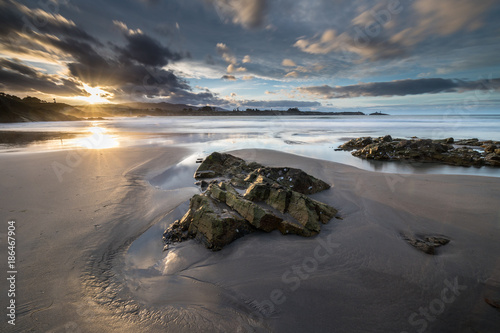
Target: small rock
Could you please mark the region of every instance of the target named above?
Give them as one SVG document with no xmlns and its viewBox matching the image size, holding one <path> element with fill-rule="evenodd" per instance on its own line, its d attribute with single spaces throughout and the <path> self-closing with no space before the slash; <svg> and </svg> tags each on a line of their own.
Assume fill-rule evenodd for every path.
<svg viewBox="0 0 500 333">
<path fill-rule="evenodd" d="M 427 254 L 434 255 L 435 253 L 435 248 L 448 244 L 450 240 L 444 237 L 440 236 L 433 236 L 413 237 L 403 234 L 401 234 L 404 240 L 405 240 L 411 245 L 417 249 Z"/>
<path fill-rule="evenodd" d="M 484 149 L 485 153 L 495 153 L 495 149 L 496 151 L 498 147 L 495 145 L 487 145 Z"/>
</svg>

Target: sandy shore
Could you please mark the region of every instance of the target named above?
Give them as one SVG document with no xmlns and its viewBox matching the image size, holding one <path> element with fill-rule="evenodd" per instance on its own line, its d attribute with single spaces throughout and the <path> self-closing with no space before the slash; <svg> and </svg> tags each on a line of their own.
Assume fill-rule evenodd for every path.
<svg viewBox="0 0 500 333">
<path fill-rule="evenodd" d="M 332 220 L 316 238 L 285 237 L 277 233 L 248 235 L 214 254 L 193 241 L 178 245 L 167 253 L 161 253 L 161 228 L 183 213 L 186 202 L 197 190 L 188 183 L 177 190 L 162 190 L 149 184 L 148 179 L 165 179 L 166 170 L 188 157 L 190 151 L 174 148 L 128 148 L 88 151 L 0 155 L 0 205 L 2 258 L 6 258 L 7 220 L 16 219 L 17 231 L 16 326 L 7 325 L 5 318 L 0 325 L 10 332 L 253 332 L 420 332 L 495 332 L 500 325 L 500 312 L 485 302 L 485 298 L 500 301 L 500 208 L 500 178 L 430 175 L 395 175 L 364 171 L 349 166 L 266 150 L 235 150 L 234 155 L 268 165 L 298 167 L 332 184 L 332 189 L 312 196 L 339 209 L 343 220 Z M 432 256 L 416 251 L 401 238 L 401 234 L 436 234 L 448 236 L 452 241 Z M 6 260 L 2 260 L 0 268 L 6 274 Z M 2 309 L 7 307 L 7 299 L 2 296 Z M 7 290 L 8 286 L 2 277 L 1 288 Z M 150 247 L 147 239 L 155 239 Z"/>
</svg>

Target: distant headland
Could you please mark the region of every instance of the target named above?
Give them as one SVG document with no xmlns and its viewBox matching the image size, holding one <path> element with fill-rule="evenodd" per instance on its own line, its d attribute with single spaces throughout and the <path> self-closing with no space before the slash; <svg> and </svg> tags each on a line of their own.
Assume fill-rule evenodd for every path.
<svg viewBox="0 0 500 333">
<path fill-rule="evenodd" d="M 143 103 L 137 102 L 117 104 L 100 104 L 72 106 L 64 103 L 57 103 L 55 99 L 51 102 L 44 101 L 30 96 L 23 98 L 17 96 L 0 93 L 0 123 L 42 121 L 102 120 L 106 117 L 134 117 L 157 116 L 359 116 L 367 115 L 360 111 L 325 112 L 317 111 L 302 111 L 297 108 L 290 108 L 286 110 L 261 110 L 248 108 L 244 110 L 235 107 L 232 111 L 213 106 L 207 106 L 199 107 L 182 104 L 174 104 L 162 102 L 158 103 Z M 378 112 L 369 115 L 386 115 Z"/>
</svg>

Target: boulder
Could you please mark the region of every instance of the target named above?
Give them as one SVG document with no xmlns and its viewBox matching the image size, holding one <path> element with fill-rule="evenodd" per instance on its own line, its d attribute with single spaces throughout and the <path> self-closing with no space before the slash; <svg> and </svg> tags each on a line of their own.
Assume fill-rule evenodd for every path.
<svg viewBox="0 0 500 333">
<path fill-rule="evenodd" d="M 321 229 L 321 224 L 327 224 L 338 212 L 334 208 L 310 198 L 306 195 L 330 188 L 328 184 L 298 169 L 288 168 L 268 168 L 255 163 L 248 164 L 244 161 L 228 154 L 214 153 L 201 164 L 195 175 L 203 177 L 208 174 L 217 177 L 232 177 L 229 179 L 211 180 L 205 193 L 195 195 L 191 198 L 188 212 L 165 230 L 163 237 L 167 249 L 170 244 L 195 238 L 209 249 L 216 251 L 240 237 L 257 230 L 268 232 L 279 230 L 283 235 L 292 234 L 308 237 L 318 234 Z"/>
<path fill-rule="evenodd" d="M 339 147 L 340 148 L 344 150 L 348 150 L 359 149 L 364 147 L 372 143 L 373 143 L 373 139 L 370 137 L 361 137 L 359 138 L 351 139 Z"/>
<path fill-rule="evenodd" d="M 188 211 L 181 220 L 176 221 L 163 233 L 163 241 L 167 246 L 173 243 L 195 238 L 203 244 L 209 249 L 216 251 L 221 249 L 227 244 L 255 230 L 242 217 L 235 212 L 225 209 L 217 202 L 208 196 L 204 195 L 195 195 L 190 201 L 190 207 Z"/>
<path fill-rule="evenodd" d="M 491 153 L 487 155 L 486 154 L 485 160 L 486 164 L 492 166 L 500 166 L 500 155 L 495 153 Z"/>
<path fill-rule="evenodd" d="M 231 175 L 246 173 L 254 169 L 259 166 L 261 166 L 256 163 L 252 163 L 251 165 L 247 165 L 245 161 L 242 159 L 229 154 L 214 152 L 205 159 L 200 165 L 197 170 L 195 174 L 195 179 L 211 178 L 229 176 L 233 176 Z"/>
<path fill-rule="evenodd" d="M 380 142 L 392 142 L 393 140 L 391 136 L 390 135 L 386 135 L 386 136 L 381 137 L 377 140 Z"/>
<path fill-rule="evenodd" d="M 476 146 L 480 146 L 483 144 L 477 138 L 473 138 L 471 139 L 465 139 L 459 140 L 454 143 L 457 145 Z"/>
<path fill-rule="evenodd" d="M 485 153 L 490 154 L 490 153 L 494 153 L 495 151 L 498 147 L 495 145 L 491 144 L 489 145 L 485 145 L 484 149 Z"/>
<path fill-rule="evenodd" d="M 299 169 L 291 168 L 287 168 L 267 167 L 265 168 L 259 168 L 250 173 L 244 180 L 248 182 L 252 182 L 260 176 L 267 178 L 285 187 L 293 189 L 293 190 L 303 194 L 313 194 L 330 188 L 330 185 L 310 175 Z"/>
</svg>

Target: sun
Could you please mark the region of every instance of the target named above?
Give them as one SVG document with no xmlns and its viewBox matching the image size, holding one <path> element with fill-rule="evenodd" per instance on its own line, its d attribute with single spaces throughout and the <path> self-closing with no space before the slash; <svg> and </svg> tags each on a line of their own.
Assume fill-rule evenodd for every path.
<svg viewBox="0 0 500 333">
<path fill-rule="evenodd" d="M 105 97 L 103 96 L 111 96 L 109 95 L 111 94 L 99 87 L 90 87 L 89 85 L 85 84 L 84 83 L 84 88 L 87 93 L 89 93 L 89 96 L 82 96 L 81 99 L 91 104 L 102 103 L 109 103 L 109 100 Z"/>
</svg>

